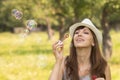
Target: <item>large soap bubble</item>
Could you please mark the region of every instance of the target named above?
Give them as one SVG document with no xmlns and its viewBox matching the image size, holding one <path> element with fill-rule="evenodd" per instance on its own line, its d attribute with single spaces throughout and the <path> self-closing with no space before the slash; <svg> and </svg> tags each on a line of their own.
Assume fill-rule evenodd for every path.
<svg viewBox="0 0 120 80">
<path fill-rule="evenodd" d="M 37 27 L 37 24 L 35 20 L 27 20 L 26 23 L 26 29 L 24 31 L 23 38 L 24 38 L 28 35 L 30 31 L 36 27 Z"/>
<path fill-rule="evenodd" d="M 37 24 L 35 20 L 27 20 L 26 24 L 26 28 L 29 30 L 31 30 L 36 27 L 37 27 Z"/>
<path fill-rule="evenodd" d="M 22 12 L 16 9 L 14 9 L 12 10 L 12 14 L 16 19 L 20 20 L 22 18 L 23 14 Z"/>
</svg>

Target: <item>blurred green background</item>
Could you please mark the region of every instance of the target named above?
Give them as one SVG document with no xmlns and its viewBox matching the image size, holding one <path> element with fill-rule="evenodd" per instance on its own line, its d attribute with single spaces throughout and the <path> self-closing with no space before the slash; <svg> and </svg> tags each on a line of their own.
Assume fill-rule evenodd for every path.
<svg viewBox="0 0 120 80">
<path fill-rule="evenodd" d="M 44 32 L 32 33 L 24 39 L 19 37 L 19 34 L 12 34 L 7 32 L 5 33 L 1 33 L 0 36 L 0 80 L 48 80 L 48 78 L 53 67 L 54 62 L 55 64 L 55 59 L 52 53 L 52 49 L 51 46 L 54 41 L 48 41 L 47 36 L 48 35 Z M 120 75 L 120 58 L 119 60 L 120 52 L 120 32 L 116 34 L 114 31 L 112 33 L 111 31 L 112 41 L 114 41 L 113 48 L 113 53 L 111 58 L 109 62 L 111 70 L 112 78 L 112 80 L 119 80 L 120 78 L 119 73 Z M 64 41 L 64 55 L 68 55 L 69 51 L 70 40 L 72 40 L 69 38 Z M 56 36 L 55 40 L 58 40 L 58 32 L 56 32 L 55 35 Z"/>
<path fill-rule="evenodd" d="M 119 60 L 120 52 L 120 20 L 119 16 L 120 10 L 120 0 L 67 0 L 0 0 L 0 80 L 48 80 L 49 77 L 55 61 L 55 59 L 52 53 L 52 44 L 56 41 L 63 38 L 64 34 L 68 32 L 68 30 L 69 26 L 76 22 L 78 22 L 87 17 L 91 19 L 94 23 L 103 33 L 104 39 L 103 37 L 104 44 L 109 45 L 110 49 L 106 48 L 103 44 L 103 48 L 109 51 L 109 55 L 108 55 L 109 59 L 108 61 L 110 65 L 112 77 L 112 80 L 119 80 L 120 78 L 119 73 L 120 75 L 120 58 Z M 26 21 L 31 19 L 36 21 L 37 23 L 37 28 L 36 26 L 34 30 L 31 30 L 27 36 L 23 38 L 24 32 L 26 28 Z M 23 13 L 22 17 L 19 21 L 13 16 L 12 16 L 11 12 L 13 9 L 17 9 Z M 69 38 L 64 41 L 64 55 L 68 55 L 69 51 L 70 42 L 71 38 Z M 104 54 L 107 54 L 105 51 Z"/>
</svg>

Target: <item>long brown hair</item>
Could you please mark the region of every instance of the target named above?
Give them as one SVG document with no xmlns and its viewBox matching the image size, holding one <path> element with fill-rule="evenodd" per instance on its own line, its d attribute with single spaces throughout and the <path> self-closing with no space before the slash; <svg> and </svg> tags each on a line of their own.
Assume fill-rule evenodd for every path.
<svg viewBox="0 0 120 80">
<path fill-rule="evenodd" d="M 105 69 L 107 65 L 107 63 L 105 59 L 103 57 L 100 51 L 100 50 L 99 46 L 98 41 L 94 33 L 92 32 L 94 31 L 91 31 L 92 33 L 95 45 L 93 46 L 92 47 L 90 58 L 91 68 L 91 73 L 90 71 L 91 77 L 91 79 L 93 75 L 96 75 L 97 77 L 101 77 L 105 78 Z M 81 80 L 79 78 L 78 71 L 78 67 L 77 56 L 76 49 L 74 45 L 73 39 L 72 38 L 70 49 L 70 54 L 71 55 L 67 56 L 66 61 L 66 66 L 65 64 L 66 68 L 66 75 L 67 79 L 76 80 Z M 85 26 L 81 27 L 81 26 L 76 29 L 76 30 L 80 28 L 85 28 L 83 27 Z"/>
</svg>

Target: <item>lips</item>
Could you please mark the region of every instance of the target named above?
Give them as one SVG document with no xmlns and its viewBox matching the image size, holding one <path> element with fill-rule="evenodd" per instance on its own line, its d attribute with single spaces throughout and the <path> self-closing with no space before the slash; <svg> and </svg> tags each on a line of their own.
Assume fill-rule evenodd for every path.
<svg viewBox="0 0 120 80">
<path fill-rule="evenodd" d="M 77 38 L 76 40 L 77 42 L 81 42 L 86 41 L 82 38 Z"/>
</svg>

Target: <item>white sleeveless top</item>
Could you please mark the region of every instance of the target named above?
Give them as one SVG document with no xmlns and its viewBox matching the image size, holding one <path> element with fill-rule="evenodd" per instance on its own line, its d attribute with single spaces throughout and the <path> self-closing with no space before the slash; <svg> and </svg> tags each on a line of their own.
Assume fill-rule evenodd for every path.
<svg viewBox="0 0 120 80">
<path fill-rule="evenodd" d="M 83 77 L 79 77 L 80 80 L 91 80 L 90 74 L 87 75 Z M 66 77 L 66 72 L 64 72 L 62 80 L 71 80 L 70 78 L 68 79 Z"/>
<path fill-rule="evenodd" d="M 87 75 L 83 77 L 80 77 L 80 80 L 91 80 L 91 79 L 90 75 Z"/>
</svg>

